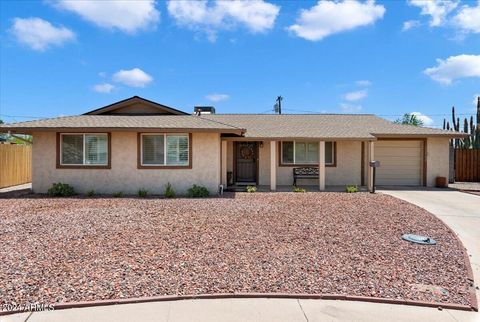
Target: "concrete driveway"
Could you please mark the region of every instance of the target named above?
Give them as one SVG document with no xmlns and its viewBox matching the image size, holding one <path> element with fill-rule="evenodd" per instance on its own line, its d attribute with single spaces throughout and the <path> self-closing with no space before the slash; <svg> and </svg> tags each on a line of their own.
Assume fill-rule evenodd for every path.
<svg viewBox="0 0 480 322">
<path fill-rule="evenodd" d="M 476 284 L 478 286 L 480 282 L 480 196 L 474 195 L 453 190 L 434 189 L 428 190 L 398 190 L 380 190 L 381 192 L 409 202 L 419 206 L 434 214 L 455 231 L 462 242 L 467 249 L 470 259 Z M 477 289 L 477 297 L 480 294 Z"/>
<path fill-rule="evenodd" d="M 466 248 L 470 258 L 475 281 L 477 300 L 480 300 L 480 292 L 479 288 L 480 282 L 480 196 L 449 189 L 433 189 L 422 189 L 418 190 L 400 189 L 378 190 L 381 192 L 409 202 L 421 207 L 434 214 L 455 231 Z M 480 321 L 480 313 L 471 313 L 472 320 Z M 469 317 L 469 314 L 464 317 Z"/>
<path fill-rule="evenodd" d="M 375 320 L 392 321 L 422 320 L 427 321 L 480 321 L 480 313 L 449 310 L 439 310 L 432 308 L 358 302 L 321 300 L 269 299 L 219 299 L 217 300 L 191 300 L 135 304 L 73 309 L 45 312 L 29 313 L 0 317 L 0 321 L 26 321 L 30 322 L 41 321 L 231 321 L 369 321 Z M 477 196 L 450 190 L 433 190 L 380 190 L 379 192 L 389 194 L 422 207 L 436 215 L 454 230 L 455 230 L 469 252 L 476 283 L 480 280 L 480 196 Z M 480 298 L 480 293 L 477 289 L 477 298 Z"/>
</svg>

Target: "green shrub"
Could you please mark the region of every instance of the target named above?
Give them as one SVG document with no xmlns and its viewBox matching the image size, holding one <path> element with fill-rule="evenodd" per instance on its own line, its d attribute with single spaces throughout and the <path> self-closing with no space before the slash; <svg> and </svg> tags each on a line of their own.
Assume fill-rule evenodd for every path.
<svg viewBox="0 0 480 322">
<path fill-rule="evenodd" d="M 187 190 L 187 197 L 190 198 L 202 198 L 207 197 L 209 196 L 209 192 L 208 189 L 202 186 L 198 186 L 194 184 L 192 187 Z"/>
<path fill-rule="evenodd" d="M 114 198 L 122 198 L 123 196 L 123 192 L 121 191 L 117 192 L 114 192 L 113 195 Z"/>
<path fill-rule="evenodd" d="M 174 198 L 175 196 L 175 192 L 170 183 L 168 182 L 165 187 L 164 196 L 167 198 Z"/>
<path fill-rule="evenodd" d="M 306 189 L 295 186 L 293 188 L 293 192 L 300 193 L 305 193 L 307 190 Z"/>
<path fill-rule="evenodd" d="M 94 197 L 96 194 L 95 190 L 92 189 L 92 190 L 87 191 L 86 195 L 88 196 L 86 197 Z"/>
<path fill-rule="evenodd" d="M 250 185 L 246 187 L 246 191 L 250 193 L 253 193 L 257 191 L 257 190 L 256 186 L 254 186 Z"/>
<path fill-rule="evenodd" d="M 148 190 L 142 188 L 138 190 L 138 196 L 142 198 L 143 198 L 147 197 L 148 193 Z"/>
<path fill-rule="evenodd" d="M 63 183 L 54 183 L 50 189 L 48 189 L 48 194 L 52 196 L 56 196 L 65 197 L 75 195 L 75 192 L 73 187 L 67 184 Z"/>
<path fill-rule="evenodd" d="M 358 192 L 358 188 L 357 185 L 347 185 L 346 188 L 346 192 L 349 193 L 354 193 Z"/>
</svg>

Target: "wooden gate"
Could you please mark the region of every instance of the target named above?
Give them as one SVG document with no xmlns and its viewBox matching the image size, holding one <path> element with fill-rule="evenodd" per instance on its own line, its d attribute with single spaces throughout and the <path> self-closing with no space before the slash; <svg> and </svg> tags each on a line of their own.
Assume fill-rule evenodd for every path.
<svg viewBox="0 0 480 322">
<path fill-rule="evenodd" d="M 31 182 L 32 164 L 32 145 L 3 144 L 0 144 L 0 188 L 2 188 Z"/>
<path fill-rule="evenodd" d="M 455 181 L 466 182 L 480 182 L 480 149 L 455 149 Z"/>
</svg>

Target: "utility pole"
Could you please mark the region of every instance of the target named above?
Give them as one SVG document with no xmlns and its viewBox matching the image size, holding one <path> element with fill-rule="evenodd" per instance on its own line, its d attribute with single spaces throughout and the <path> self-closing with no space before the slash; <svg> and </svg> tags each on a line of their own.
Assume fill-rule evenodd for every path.
<svg viewBox="0 0 480 322">
<path fill-rule="evenodd" d="M 276 103 L 274 105 L 274 112 L 279 114 L 283 114 L 281 112 L 281 103 L 283 99 L 283 97 L 282 96 L 278 96 L 276 100 Z"/>
</svg>

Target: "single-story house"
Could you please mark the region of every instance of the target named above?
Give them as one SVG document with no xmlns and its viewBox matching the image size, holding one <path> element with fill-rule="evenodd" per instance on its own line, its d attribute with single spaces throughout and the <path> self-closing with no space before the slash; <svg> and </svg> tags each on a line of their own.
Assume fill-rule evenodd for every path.
<svg viewBox="0 0 480 322">
<path fill-rule="evenodd" d="M 373 175 L 369 162 L 375 160 L 381 161 L 376 176 L 377 185 L 433 186 L 437 176 L 449 177 L 449 139 L 464 136 L 460 133 L 430 128 L 395 124 L 374 115 L 349 114 L 216 114 L 213 108 L 199 108 L 192 114 L 135 96 L 80 115 L 0 125 L 0 131 L 33 135 L 33 154 L 32 187 L 35 192 L 45 193 L 54 182 L 70 183 L 79 193 L 94 190 L 100 193 L 111 193 L 115 192 L 134 193 L 143 187 L 153 193 L 161 193 L 168 181 L 178 193 L 183 193 L 194 184 L 205 186 L 212 192 L 216 192 L 220 185 L 249 184 L 264 185 L 275 191 L 279 185 L 293 185 L 293 168 L 318 167 L 318 178 L 299 180 L 298 185 L 314 185 L 323 191 L 326 185 L 363 185 L 371 187 Z"/>
</svg>

